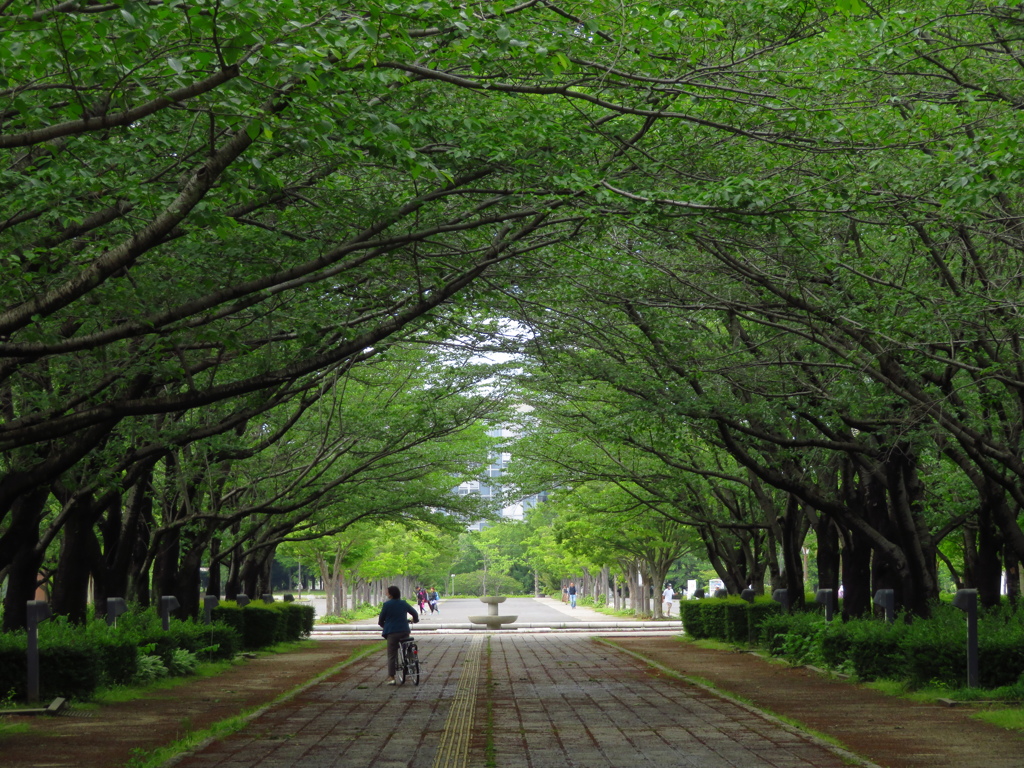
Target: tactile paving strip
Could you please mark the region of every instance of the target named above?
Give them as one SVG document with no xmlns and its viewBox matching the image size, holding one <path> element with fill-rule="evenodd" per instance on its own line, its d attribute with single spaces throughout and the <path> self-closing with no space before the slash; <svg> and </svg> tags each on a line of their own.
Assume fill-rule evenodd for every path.
<svg viewBox="0 0 1024 768">
<path fill-rule="evenodd" d="M 473 637 L 463 668 L 435 757 L 432 768 L 466 768 L 468 764 L 468 751 L 473 722 L 473 716 L 484 645 L 484 637 Z"/>
</svg>

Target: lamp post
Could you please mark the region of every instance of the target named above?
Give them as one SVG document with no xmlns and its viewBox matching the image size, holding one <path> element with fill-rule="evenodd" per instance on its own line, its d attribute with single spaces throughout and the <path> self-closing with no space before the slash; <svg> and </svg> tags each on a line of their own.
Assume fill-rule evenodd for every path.
<svg viewBox="0 0 1024 768">
<path fill-rule="evenodd" d="M 967 687 L 972 688 L 978 686 L 979 668 L 979 650 L 977 604 L 977 589 L 963 589 L 956 592 L 953 602 L 954 607 L 964 611 L 967 617 Z"/>
</svg>

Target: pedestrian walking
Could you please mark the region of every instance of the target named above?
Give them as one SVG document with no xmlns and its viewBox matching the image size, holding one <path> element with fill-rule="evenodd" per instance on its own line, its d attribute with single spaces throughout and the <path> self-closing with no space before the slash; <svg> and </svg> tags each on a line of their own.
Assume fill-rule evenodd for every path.
<svg viewBox="0 0 1024 768">
<path fill-rule="evenodd" d="M 575 609 L 576 605 L 577 590 L 573 582 L 570 583 L 568 590 L 569 601 L 571 608 Z"/>
<path fill-rule="evenodd" d="M 421 616 L 427 610 L 427 593 L 425 589 L 419 586 L 416 593 L 419 611 Z"/>
<path fill-rule="evenodd" d="M 663 593 L 663 600 L 666 606 L 666 617 L 670 617 L 673 605 L 675 595 L 672 585 L 668 583 Z"/>
</svg>

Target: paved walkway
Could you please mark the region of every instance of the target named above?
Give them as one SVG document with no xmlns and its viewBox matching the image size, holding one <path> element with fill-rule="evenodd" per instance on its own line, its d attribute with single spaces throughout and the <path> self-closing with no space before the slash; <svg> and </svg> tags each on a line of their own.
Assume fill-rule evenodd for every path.
<svg viewBox="0 0 1024 768">
<path fill-rule="evenodd" d="M 634 768 L 639 766 L 713 768 L 839 768 L 853 764 L 867 765 L 747 707 L 725 700 L 707 690 L 661 674 L 628 654 L 576 634 L 428 634 L 419 638 L 424 675 L 420 686 L 385 687 L 382 653 L 363 659 L 256 717 L 245 730 L 175 762 L 179 768 L 370 768 L 468 768 L 475 765 L 502 768 Z"/>
<path fill-rule="evenodd" d="M 555 599 L 513 597 L 498 605 L 500 615 L 516 617 L 514 623 L 504 625 L 498 632 L 567 631 L 579 631 L 627 629 L 647 631 L 653 629 L 677 632 L 682 631 L 682 624 L 677 618 L 670 620 L 643 621 L 630 617 L 612 617 L 581 605 L 574 608 Z M 416 629 L 417 633 L 460 631 L 483 631 L 484 625 L 470 622 L 470 617 L 488 614 L 487 606 L 474 598 L 458 598 L 443 601 L 440 613 L 424 613 Z M 349 623 L 334 625 L 317 625 L 314 629 L 313 638 L 326 638 L 379 632 L 375 617 Z"/>
</svg>

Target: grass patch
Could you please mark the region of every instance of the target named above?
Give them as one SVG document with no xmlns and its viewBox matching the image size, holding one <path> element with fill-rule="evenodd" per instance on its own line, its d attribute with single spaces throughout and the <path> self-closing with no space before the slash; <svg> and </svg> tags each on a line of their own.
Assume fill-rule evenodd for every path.
<svg viewBox="0 0 1024 768">
<path fill-rule="evenodd" d="M 618 618 L 639 619 L 632 610 L 624 609 L 617 610 L 611 607 L 605 606 L 587 605 L 588 608 L 602 614 Z"/>
<path fill-rule="evenodd" d="M 710 639 L 695 639 L 687 637 L 686 639 L 680 638 L 681 642 L 687 642 L 704 649 L 726 651 L 735 651 L 739 646 L 734 644 L 722 641 Z"/>
<path fill-rule="evenodd" d="M 99 706 L 136 700 L 154 692 L 171 690 L 187 685 L 197 678 L 203 679 L 217 676 L 234 667 L 246 663 L 242 657 L 232 660 L 200 663 L 192 674 L 185 676 L 167 677 L 159 679 L 145 685 L 131 686 L 117 686 L 98 690 L 90 703 L 75 701 L 75 708 L 83 710 L 95 709 Z M 277 655 L 305 649 L 317 642 L 310 640 L 300 640 L 283 643 L 255 652 L 254 656 Z"/>
<path fill-rule="evenodd" d="M 134 749 L 132 758 L 126 763 L 125 768 L 157 768 L 172 758 L 183 752 L 193 749 L 210 739 L 224 738 L 244 728 L 253 712 L 258 711 L 254 709 L 245 713 L 220 721 L 209 728 L 193 732 L 189 732 L 181 738 L 168 745 L 151 750 Z"/>
<path fill-rule="evenodd" d="M 380 611 L 379 606 L 363 605 L 353 610 L 347 610 L 343 611 L 339 614 L 331 614 L 316 618 L 316 624 L 343 624 L 374 617 L 378 615 Z"/>
<path fill-rule="evenodd" d="M 30 730 L 29 726 L 25 724 L 18 724 L 6 723 L 0 718 L 0 740 L 7 736 L 26 733 Z"/>
<path fill-rule="evenodd" d="M 1008 730 L 1024 731 L 1024 707 L 1021 703 L 1021 684 L 1007 688 L 990 690 L 975 688 L 959 688 L 955 689 L 939 686 L 912 689 L 907 683 L 894 680 L 880 680 L 861 684 L 868 688 L 889 695 L 920 703 L 937 704 L 943 699 L 962 702 L 967 706 L 988 707 L 984 710 L 975 712 L 972 717 Z"/>
<path fill-rule="evenodd" d="M 943 688 L 929 688 L 913 689 L 904 681 L 885 679 L 858 683 L 865 687 L 887 695 L 902 698 L 919 703 L 935 703 L 941 698 L 950 698 L 950 690 Z"/>
<path fill-rule="evenodd" d="M 1024 731 L 1024 708 L 1018 707 L 1013 708 L 999 709 L 975 713 L 972 717 L 983 721 L 1004 729 L 1018 731 Z"/>
<path fill-rule="evenodd" d="M 131 686 L 116 686 L 99 689 L 96 694 L 90 702 L 75 701 L 75 709 L 89 709 L 104 705 L 127 702 L 141 698 L 152 692 L 171 690 L 182 686 L 197 678 L 203 679 L 217 676 L 230 669 L 243 663 L 242 659 L 238 660 L 200 663 L 191 675 L 185 676 L 161 678 L 145 685 Z"/>
</svg>

